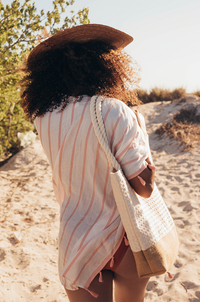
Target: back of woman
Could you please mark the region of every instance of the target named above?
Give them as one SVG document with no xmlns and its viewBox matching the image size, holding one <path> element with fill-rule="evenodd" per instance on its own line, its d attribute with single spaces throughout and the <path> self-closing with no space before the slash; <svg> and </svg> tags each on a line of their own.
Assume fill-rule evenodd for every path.
<svg viewBox="0 0 200 302">
<path fill-rule="evenodd" d="M 106 156 L 95 135 L 90 116 L 90 100 L 93 95 L 99 94 L 104 96 L 102 107 L 102 114 L 108 140 L 112 153 L 120 164 L 126 177 L 138 194 L 148 194 L 153 182 L 153 172 L 147 167 L 149 162 L 149 153 L 145 130 L 140 128 L 135 113 L 118 99 L 126 99 L 127 83 L 134 84 L 136 80 L 133 76 L 134 72 L 131 66 L 131 59 L 120 50 L 132 40 L 130 36 L 109 27 L 101 25 L 85 25 L 61 32 L 42 43 L 31 52 L 24 69 L 26 74 L 22 82 L 22 105 L 28 117 L 33 118 L 39 137 L 52 169 L 52 179 L 55 195 L 60 207 L 59 256 L 59 271 L 60 279 L 71 301 L 93 301 L 94 297 L 100 296 L 94 301 L 111 301 L 112 297 L 112 279 L 116 280 L 116 290 L 127 283 L 126 293 L 128 301 L 143 301 L 144 292 L 148 279 L 140 281 L 137 274 L 133 255 L 129 256 L 129 249 L 124 243 L 125 233 L 113 194 L 109 174 L 110 170 Z M 128 283 L 121 275 L 117 276 L 117 266 L 120 271 L 126 258 L 133 262 L 128 266 L 133 269 Z M 103 272 L 104 293 L 96 280 L 99 273 L 101 282 Z M 144 178 L 148 188 L 141 184 L 138 175 Z M 117 38 L 112 42 L 108 42 L 115 33 Z M 69 40 L 76 34 L 76 42 Z M 98 29 L 98 42 L 94 30 Z M 133 283 L 138 284 L 133 291 Z M 122 299 L 118 293 L 118 302 Z M 83 30 L 84 38 L 79 33 Z M 121 281 L 117 284 L 118 276 Z M 135 298 L 130 300 L 133 293 Z"/>
<path fill-rule="evenodd" d="M 56 197 L 61 207 L 60 214 L 60 226 L 59 247 L 60 251 L 59 266 L 60 273 L 68 274 L 70 280 L 77 280 L 87 288 L 89 279 L 99 273 L 118 248 L 124 235 L 124 231 L 113 195 L 109 175 L 110 170 L 106 156 L 97 139 L 93 129 L 89 109 L 90 97 L 85 96 L 79 101 L 73 97 L 70 104 L 62 111 L 58 109 L 48 113 L 43 117 L 37 117 L 35 123 L 42 145 L 50 163 L 53 173 L 53 184 Z M 127 179 L 132 178 L 133 174 L 138 175 L 144 168 L 146 149 L 142 132 L 137 123 L 134 113 L 118 100 L 114 99 L 105 99 L 103 103 L 103 116 L 111 149 L 124 169 Z M 61 276 L 63 285 L 71 285 Z M 73 268 L 78 267 L 76 272 Z M 87 261 L 87 266 L 83 267 Z"/>
</svg>

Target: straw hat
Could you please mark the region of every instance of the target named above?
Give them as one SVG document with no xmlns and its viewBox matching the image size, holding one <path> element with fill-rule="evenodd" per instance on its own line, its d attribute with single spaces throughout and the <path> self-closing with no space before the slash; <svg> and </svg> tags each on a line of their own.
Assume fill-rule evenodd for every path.
<svg viewBox="0 0 200 302">
<path fill-rule="evenodd" d="M 29 55 L 28 60 L 29 61 L 35 58 L 44 54 L 48 51 L 54 49 L 58 49 L 64 47 L 66 43 L 71 42 L 86 42 L 90 40 L 96 40 L 105 42 L 117 49 L 122 49 L 126 46 L 133 41 L 133 37 L 123 32 L 108 26 L 103 25 L 99 24 L 86 24 L 66 29 L 59 32 L 41 43 L 34 48 Z"/>
</svg>

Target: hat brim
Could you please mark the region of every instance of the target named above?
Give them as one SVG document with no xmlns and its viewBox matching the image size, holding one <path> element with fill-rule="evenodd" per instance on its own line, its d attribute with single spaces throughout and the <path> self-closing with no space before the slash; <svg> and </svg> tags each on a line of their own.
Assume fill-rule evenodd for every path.
<svg viewBox="0 0 200 302">
<path fill-rule="evenodd" d="M 49 51 L 49 50 L 62 48 L 69 42 L 86 42 L 91 40 L 95 40 L 104 42 L 110 45 L 116 49 L 122 49 L 133 41 L 133 37 L 121 31 L 111 27 L 99 24 L 84 24 L 86 25 L 81 25 L 63 30 L 52 36 L 38 45 L 31 51 L 29 55 L 28 60 L 29 61 Z"/>
</svg>

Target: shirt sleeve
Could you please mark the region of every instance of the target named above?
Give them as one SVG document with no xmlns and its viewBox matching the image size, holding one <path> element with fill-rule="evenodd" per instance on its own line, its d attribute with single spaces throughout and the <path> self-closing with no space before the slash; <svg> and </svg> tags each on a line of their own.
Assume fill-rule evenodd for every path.
<svg viewBox="0 0 200 302">
<path fill-rule="evenodd" d="M 102 112 L 104 122 L 109 144 L 112 152 L 116 159 L 120 164 L 122 169 L 128 180 L 133 178 L 140 174 L 147 166 L 146 159 L 149 155 L 148 136 L 146 132 L 144 120 L 142 115 L 140 113 L 140 117 L 142 120 L 142 127 L 139 126 L 135 113 L 127 106 L 122 102 L 118 100 L 114 99 L 107 99 L 103 101 Z"/>
</svg>

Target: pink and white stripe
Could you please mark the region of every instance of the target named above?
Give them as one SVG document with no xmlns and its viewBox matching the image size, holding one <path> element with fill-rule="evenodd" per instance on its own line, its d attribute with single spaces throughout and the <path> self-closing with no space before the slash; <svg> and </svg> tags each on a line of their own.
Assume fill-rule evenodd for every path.
<svg viewBox="0 0 200 302">
<path fill-rule="evenodd" d="M 80 103 L 74 97 L 62 112 L 59 108 L 47 113 L 42 117 L 37 117 L 35 123 L 40 139 L 51 166 L 53 175 L 52 179 L 54 191 L 60 206 L 59 258 L 59 274 L 61 282 L 66 288 L 74 290 L 80 287 L 88 289 L 90 283 L 95 276 L 106 264 L 117 250 L 124 235 L 124 231 L 111 188 L 109 173 L 109 166 L 105 155 L 95 135 L 91 121 L 89 107 L 90 97 L 84 96 Z M 138 175 L 141 170 L 145 168 L 145 159 L 148 155 L 146 146 L 144 144 L 144 134 L 139 127 L 134 113 L 123 103 L 115 99 L 104 99 L 102 106 L 102 113 L 108 139 L 111 149 L 122 167 L 127 178 Z"/>
</svg>

